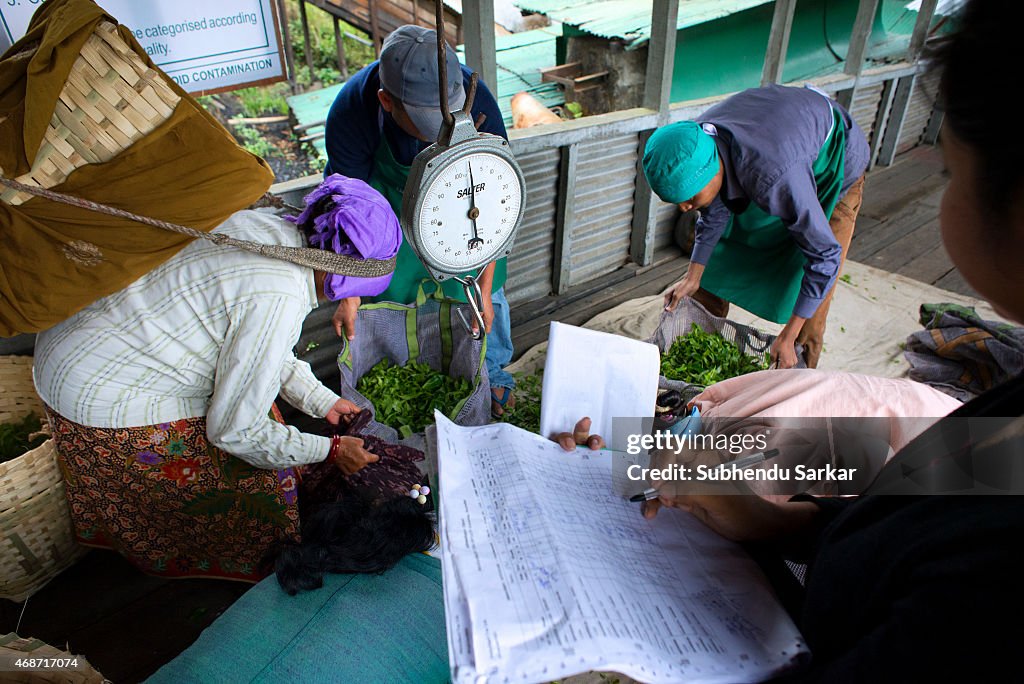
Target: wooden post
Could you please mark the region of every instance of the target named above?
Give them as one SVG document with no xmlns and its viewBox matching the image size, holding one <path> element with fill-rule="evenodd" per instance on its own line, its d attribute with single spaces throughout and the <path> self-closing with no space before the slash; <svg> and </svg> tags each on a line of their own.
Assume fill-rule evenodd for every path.
<svg viewBox="0 0 1024 684">
<path fill-rule="evenodd" d="M 929 28 L 936 9 L 938 0 L 922 0 L 909 45 L 907 57 L 908 61 L 913 62 L 917 60 L 923 48 L 927 38 Z"/>
<path fill-rule="evenodd" d="M 843 72 L 858 79 L 863 69 L 872 27 L 879 0 L 861 0 L 858 9 L 851 36 L 850 43 Z M 856 80 L 854 86 L 849 89 L 838 94 L 836 100 L 845 108 L 849 110 L 852 105 L 857 87 Z"/>
<path fill-rule="evenodd" d="M 463 26 L 466 32 L 465 49 L 466 65 L 478 73 L 485 83 L 493 89 L 497 87 L 497 74 L 493 0 L 463 0 Z"/>
<path fill-rule="evenodd" d="M 883 166 L 888 166 L 892 164 L 895 157 L 905 115 L 909 107 L 916 80 L 915 74 L 898 79 L 891 110 L 879 151 L 877 163 Z"/>
<path fill-rule="evenodd" d="M 772 24 L 762 72 L 761 86 L 780 83 L 782 79 L 786 54 L 797 0 L 776 0 Z"/>
<path fill-rule="evenodd" d="M 373 43 L 376 58 L 380 56 L 381 45 L 383 38 L 380 34 L 377 13 L 376 0 L 368 0 L 368 10 L 370 15 L 371 31 L 371 39 Z"/>
<path fill-rule="evenodd" d="M 300 18 L 303 31 L 303 35 L 305 58 L 306 64 L 310 71 L 312 78 L 313 69 L 312 50 L 306 5 L 305 0 L 299 0 L 300 14 Z"/>
<path fill-rule="evenodd" d="M 654 0 L 652 11 L 652 35 L 649 43 L 643 106 L 658 112 L 658 126 L 668 124 L 676 41 L 679 0 Z M 630 254 L 634 262 L 641 266 L 646 266 L 653 262 L 658 208 L 661 202 L 648 184 L 642 168 L 642 159 L 646 143 L 652 131 L 643 131 L 639 137 L 632 225 L 630 243 Z"/>
<path fill-rule="evenodd" d="M 577 143 L 560 148 L 559 182 L 555 223 L 553 277 L 552 287 L 555 294 L 562 294 L 570 287 L 572 235 L 575 209 L 575 183 L 579 153 Z"/>
<path fill-rule="evenodd" d="M 870 142 L 870 149 L 868 170 L 872 169 L 877 161 L 878 153 L 885 135 L 885 131 L 887 126 L 892 107 L 897 79 L 891 79 L 884 82 L 880 105 L 876 114 L 872 136 Z"/>
<path fill-rule="evenodd" d="M 286 65 L 288 77 L 291 87 L 294 93 L 296 87 L 294 57 L 294 51 L 290 34 L 289 18 L 287 8 L 287 0 L 277 0 L 277 4 L 282 30 L 282 38 L 284 42 L 285 49 Z"/>
<path fill-rule="evenodd" d="M 339 18 L 332 15 L 337 54 L 338 67 L 342 80 L 348 80 L 348 70 L 344 44 L 344 37 L 341 30 Z"/>
<path fill-rule="evenodd" d="M 944 118 L 944 112 L 937 107 L 934 107 L 930 119 L 922 140 L 925 144 L 933 145 L 937 142 Z"/>
</svg>

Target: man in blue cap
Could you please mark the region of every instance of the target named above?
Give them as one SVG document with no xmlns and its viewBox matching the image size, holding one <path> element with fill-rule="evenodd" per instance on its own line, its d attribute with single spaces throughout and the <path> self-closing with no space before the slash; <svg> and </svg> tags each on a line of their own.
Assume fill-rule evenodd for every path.
<svg viewBox="0 0 1024 684">
<path fill-rule="evenodd" d="M 679 205 L 682 211 L 700 210 L 690 265 L 684 277 L 665 294 L 666 309 L 673 310 L 681 298 L 691 296 L 717 316 L 726 316 L 730 301 L 761 317 L 785 325 L 771 349 L 772 360 L 784 369 L 798 364 L 794 345 L 802 344 L 807 367 L 817 367 L 831 297 L 851 240 L 862 197 L 863 177 L 871 153 L 863 133 L 844 108 L 817 89 L 774 85 L 742 91 L 707 110 L 699 122 L 683 121 L 659 129 L 649 138 L 643 158 L 644 171 L 655 193 L 665 201 Z"/>
<path fill-rule="evenodd" d="M 330 109 L 325 127 L 325 141 L 328 158 L 325 175 L 336 173 L 366 181 L 388 199 L 397 214 L 401 213 L 402 196 L 412 161 L 418 153 L 436 140 L 442 123 L 439 99 L 436 32 L 420 27 L 406 24 L 385 37 L 379 60 L 366 66 L 346 82 Z M 492 393 L 492 414 L 499 417 L 511 403 L 514 379 L 503 367 L 512 359 L 512 346 L 508 303 L 503 290 L 506 274 L 505 258 L 484 267 L 477 276 L 483 295 L 483 314 L 487 338 L 486 361 Z M 409 246 L 403 241 L 391 285 L 374 300 L 413 303 L 422 280 L 431 278 Z M 479 130 L 508 139 L 502 115 L 490 90 L 479 80 L 471 115 Z M 472 72 L 460 64 L 454 50 L 447 45 L 447 92 L 450 111 L 463 107 Z M 351 339 L 355 337 L 354 321 L 360 298 L 343 299 L 334 317 L 335 330 Z M 447 296 L 465 302 L 461 285 L 451 280 L 441 286 Z"/>
</svg>

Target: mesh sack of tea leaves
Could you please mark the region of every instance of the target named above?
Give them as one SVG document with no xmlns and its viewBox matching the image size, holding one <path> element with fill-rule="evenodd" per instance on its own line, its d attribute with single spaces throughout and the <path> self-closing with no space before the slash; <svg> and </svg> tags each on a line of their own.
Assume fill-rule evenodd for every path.
<svg viewBox="0 0 1024 684">
<path fill-rule="evenodd" d="M 662 358 L 659 388 L 679 391 L 688 402 L 708 386 L 725 379 L 768 368 L 768 353 L 776 336 L 753 327 L 712 315 L 701 304 L 690 298 L 684 298 L 674 311 L 663 313 L 657 329 L 647 341 L 659 347 Z M 798 367 L 804 367 L 802 349 L 797 346 Z"/>
<path fill-rule="evenodd" d="M 469 320 L 468 306 L 451 300 L 421 297 L 416 305 L 403 305 L 386 302 L 364 305 L 358 311 L 356 325 L 358 333 L 354 340 L 346 341 L 338 358 L 341 380 L 341 396 L 373 412 L 374 418 L 362 432 L 393 442 L 398 442 L 421 450 L 425 447 L 424 428 L 432 423 L 435 407 L 459 425 L 482 425 L 490 422 L 490 389 L 484 361 L 484 340 L 473 340 L 457 313 L 460 306 Z"/>
</svg>

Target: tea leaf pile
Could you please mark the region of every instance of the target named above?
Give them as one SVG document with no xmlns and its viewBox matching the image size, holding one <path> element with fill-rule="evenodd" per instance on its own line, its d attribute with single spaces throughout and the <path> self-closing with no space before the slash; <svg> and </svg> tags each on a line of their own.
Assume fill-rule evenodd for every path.
<svg viewBox="0 0 1024 684">
<path fill-rule="evenodd" d="M 747 356 L 741 353 L 738 346 L 716 334 L 706 332 L 694 323 L 690 332 L 676 339 L 667 351 L 662 354 L 660 372 L 666 378 L 704 386 L 708 386 L 729 378 L 769 368 L 767 354 L 762 354 L 760 358 Z"/>
</svg>

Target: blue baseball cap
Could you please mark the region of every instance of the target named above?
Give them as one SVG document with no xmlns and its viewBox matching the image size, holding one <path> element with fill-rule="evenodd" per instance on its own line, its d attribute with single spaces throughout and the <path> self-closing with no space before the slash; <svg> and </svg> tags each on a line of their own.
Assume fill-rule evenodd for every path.
<svg viewBox="0 0 1024 684">
<path fill-rule="evenodd" d="M 435 141 L 442 125 L 438 86 L 437 42 L 436 31 L 413 25 L 405 25 L 395 30 L 385 38 L 380 57 L 379 75 L 383 89 L 401 101 L 402 107 L 423 137 Z M 466 98 L 461 67 L 455 52 L 446 42 L 448 108 L 453 111 L 462 108 Z"/>
</svg>

